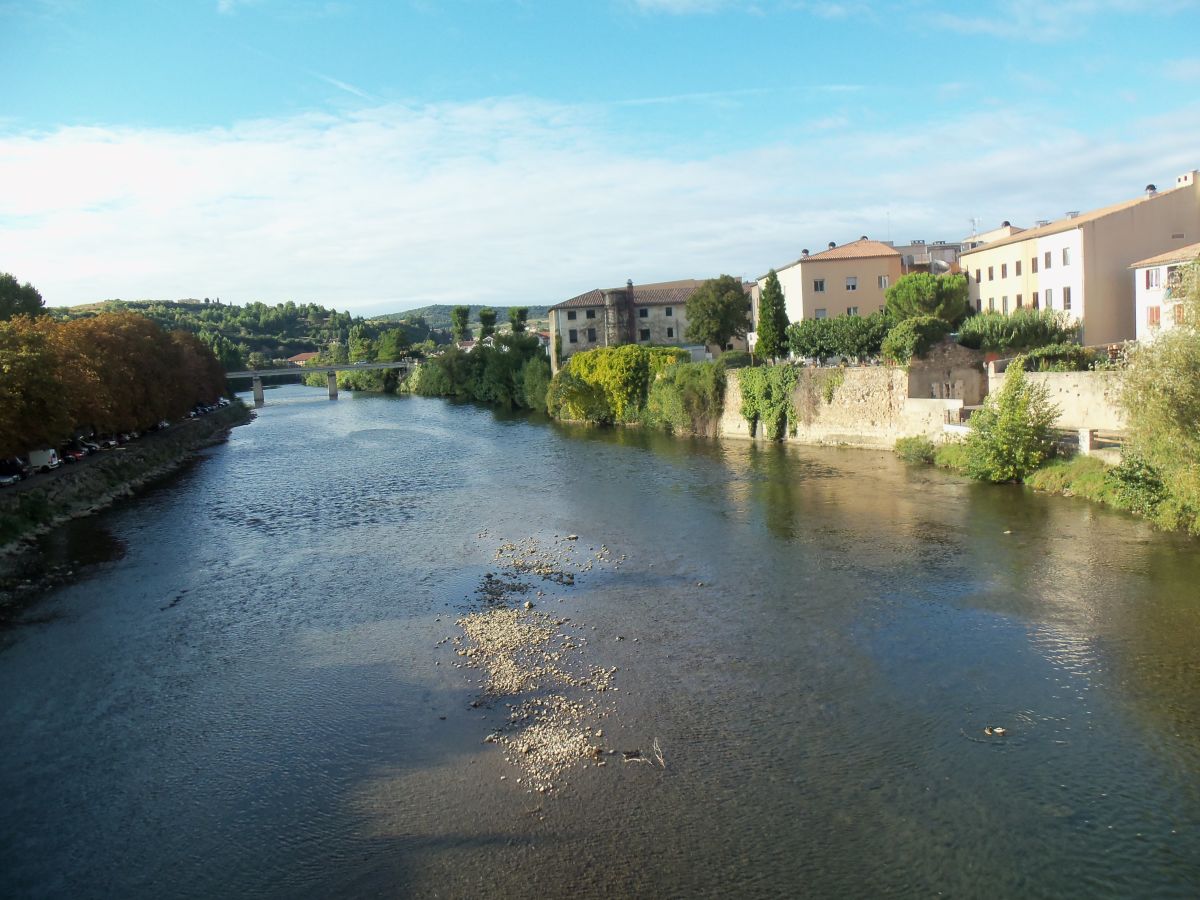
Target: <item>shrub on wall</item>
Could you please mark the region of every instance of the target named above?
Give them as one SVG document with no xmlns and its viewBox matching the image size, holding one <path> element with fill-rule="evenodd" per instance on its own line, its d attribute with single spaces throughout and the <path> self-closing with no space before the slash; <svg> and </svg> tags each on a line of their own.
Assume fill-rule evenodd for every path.
<svg viewBox="0 0 1200 900">
<path fill-rule="evenodd" d="M 1011 313 L 985 312 L 970 317 L 963 322 L 959 330 L 959 343 L 970 348 L 999 353 L 1030 349 L 1058 344 L 1078 343 L 1080 328 L 1065 311 L 1058 310 L 1021 308 Z"/>
<path fill-rule="evenodd" d="M 722 414 L 725 386 L 725 372 L 723 364 L 719 362 L 678 363 L 667 368 L 650 386 L 642 419 L 645 424 L 675 432 L 712 435 Z"/>
<path fill-rule="evenodd" d="M 1064 372 L 1087 371 L 1093 368 L 1097 355 L 1095 351 L 1076 344 L 1063 343 L 1043 346 L 1022 354 L 1027 371 L 1052 372 Z"/>
<path fill-rule="evenodd" d="M 792 365 L 781 365 L 746 368 L 737 371 L 742 398 L 741 413 L 754 433 L 758 424 L 762 423 L 764 435 L 771 440 L 781 440 L 787 431 L 796 432 L 796 411 L 791 397 L 797 381 L 797 371 Z"/>
<path fill-rule="evenodd" d="M 965 443 L 965 473 L 972 477 L 993 482 L 1020 481 L 1035 470 L 1053 454 L 1052 426 L 1060 411 L 1049 402 L 1047 389 L 1026 379 L 1021 360 L 1015 360 L 1008 368 L 1004 384 L 999 392 L 988 396 L 983 407 L 970 418 L 971 429 Z"/>
<path fill-rule="evenodd" d="M 547 408 L 552 415 L 600 423 L 636 421 L 645 404 L 650 385 L 671 366 L 691 359 L 688 351 L 675 347 L 648 347 L 631 344 L 586 351 L 573 355 L 551 382 L 550 391 L 555 400 L 547 399 Z M 566 375 L 597 392 L 604 402 L 599 402 L 590 390 L 584 394 L 577 383 L 567 383 L 560 389 L 555 389 L 555 382 L 566 379 Z"/>
<path fill-rule="evenodd" d="M 572 421 L 580 421 L 595 424 L 610 424 L 615 420 L 604 390 L 598 385 L 592 384 L 564 368 L 558 372 L 551 381 L 547 390 L 546 401 L 547 412 L 553 417 Z"/>
<path fill-rule="evenodd" d="M 946 321 L 934 317 L 919 316 L 903 320 L 888 332 L 882 343 L 882 353 L 885 358 L 898 364 L 905 365 L 913 358 L 922 356 L 948 333 L 951 327 Z"/>
<path fill-rule="evenodd" d="M 719 359 L 726 369 L 737 369 L 744 368 L 751 365 L 753 360 L 751 356 L 748 352 L 740 350 L 730 350 L 723 352 Z"/>
</svg>

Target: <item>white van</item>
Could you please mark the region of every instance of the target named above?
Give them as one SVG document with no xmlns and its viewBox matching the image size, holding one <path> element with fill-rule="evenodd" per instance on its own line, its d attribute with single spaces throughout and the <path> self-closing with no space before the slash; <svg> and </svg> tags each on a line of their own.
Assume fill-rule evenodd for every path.
<svg viewBox="0 0 1200 900">
<path fill-rule="evenodd" d="M 34 470 L 42 472 L 47 472 L 60 466 L 60 461 L 56 450 L 52 449 L 46 450 L 34 450 L 29 453 L 29 464 Z"/>
</svg>

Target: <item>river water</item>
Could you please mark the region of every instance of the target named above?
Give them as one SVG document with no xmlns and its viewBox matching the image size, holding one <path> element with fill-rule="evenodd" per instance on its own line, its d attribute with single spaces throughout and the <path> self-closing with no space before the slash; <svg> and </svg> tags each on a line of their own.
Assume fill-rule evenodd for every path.
<svg viewBox="0 0 1200 900">
<path fill-rule="evenodd" d="M 1082 502 L 969 483 L 877 452 L 777 447 L 563 427 L 436 400 L 344 394 L 333 403 L 321 391 L 292 385 L 272 391 L 255 421 L 141 499 L 61 530 L 45 543 L 46 556 L 76 566 L 75 581 L 51 590 L 0 636 L 0 895 L 49 897 L 676 896 L 1184 896 L 1200 894 L 1200 559 L 1195 544 Z M 625 561 L 580 574 L 574 587 L 545 583 L 541 602 L 587 633 L 586 664 L 618 668 L 603 728 L 611 749 L 661 747 L 666 765 L 577 764 L 548 795 L 527 792 L 488 735 L 507 720 L 503 703 L 478 703 L 480 689 L 448 644 L 502 541 L 568 535 Z"/>
</svg>

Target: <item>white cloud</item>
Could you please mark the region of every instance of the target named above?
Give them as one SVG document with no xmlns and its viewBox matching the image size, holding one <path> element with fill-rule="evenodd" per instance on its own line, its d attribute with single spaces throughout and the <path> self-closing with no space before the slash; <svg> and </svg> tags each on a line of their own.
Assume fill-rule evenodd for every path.
<svg viewBox="0 0 1200 900">
<path fill-rule="evenodd" d="M 1085 31 L 1096 18 L 1118 14 L 1126 14 L 1158 17 L 1196 8 L 1196 0 L 1052 0 L 999 0 L 989 12 L 967 15 L 933 12 L 928 13 L 930 22 L 967 34 L 978 34 L 1038 42 L 1051 42 L 1075 36 Z"/>
<path fill-rule="evenodd" d="M 717 274 L 756 275 L 797 257 L 799 249 L 867 234 L 886 239 L 889 219 L 896 238 L 958 239 L 969 230 L 968 219 L 1030 221 L 1135 196 L 1146 182 L 1164 183 L 1200 162 L 1200 116 L 1179 109 L 1168 122 L 1128 122 L 1109 140 L 1049 125 L 1039 114 L 999 111 L 891 130 L 885 140 L 866 125 L 809 129 L 797 142 L 716 155 L 699 149 L 683 160 L 614 130 L 604 110 L 512 98 L 418 107 L 383 105 L 336 115 L 315 113 L 203 131 L 100 127 L 0 135 L 0 165 L 8 185 L 0 198 L 0 267 L 36 284 L 52 306 L 108 298 L 220 297 L 227 301 L 314 301 L 365 312 L 395 311 L 429 302 L 550 303 L 597 286 Z M 1039 135 L 1038 141 L 1011 141 L 1015 135 Z M 1162 136 L 1151 145 L 1141 139 L 1147 132 Z"/>
</svg>

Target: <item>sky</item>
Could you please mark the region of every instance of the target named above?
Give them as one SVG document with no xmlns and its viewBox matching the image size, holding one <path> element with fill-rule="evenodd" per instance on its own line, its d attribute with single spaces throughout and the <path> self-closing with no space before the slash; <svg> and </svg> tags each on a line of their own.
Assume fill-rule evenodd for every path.
<svg viewBox="0 0 1200 900">
<path fill-rule="evenodd" d="M 596 287 L 731 274 L 752 279 L 813 249 L 857 239 L 955 241 L 1010 220 L 1019 226 L 1136 197 L 1149 182 L 1163 188 L 1200 164 L 1200 47 L 1193 38 L 1200 0 L 882 0 L 207 0 L 0 0 L 0 270 L 36 285 L 50 306 L 118 299 L 221 298 L 223 302 L 314 302 L 368 316 L 436 303 L 551 304 Z"/>
</svg>

